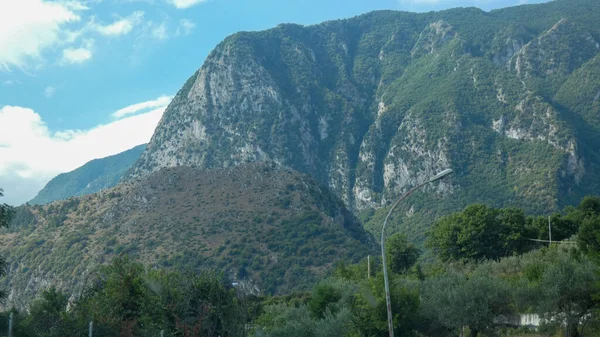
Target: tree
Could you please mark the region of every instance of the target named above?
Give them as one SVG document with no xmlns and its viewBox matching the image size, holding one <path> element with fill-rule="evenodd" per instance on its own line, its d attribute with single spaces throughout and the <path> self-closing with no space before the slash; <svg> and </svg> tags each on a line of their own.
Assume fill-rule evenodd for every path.
<svg viewBox="0 0 600 337">
<path fill-rule="evenodd" d="M 577 238 L 579 247 L 584 253 L 589 255 L 595 258 L 600 258 L 600 216 L 594 216 L 585 219 L 582 221 Z"/>
<path fill-rule="evenodd" d="M 254 336 L 286 337 L 290 336 L 307 337 L 323 337 L 348 336 L 352 327 L 352 318 L 351 307 L 358 289 L 358 284 L 347 279 L 334 277 L 323 280 L 313 288 L 308 304 L 302 302 L 286 299 L 293 295 L 277 298 L 279 303 L 267 305 L 262 315 L 253 323 L 255 327 Z"/>
<path fill-rule="evenodd" d="M 0 228 L 8 228 L 12 219 L 14 215 L 14 209 L 9 205 L 4 203 L 0 205 Z M 6 275 L 7 262 L 4 257 L 0 257 L 0 276 Z M 7 294 L 4 290 L 0 290 L 0 301 L 2 301 L 6 298 Z M 0 197 L 4 196 L 3 193 L 3 189 L 0 188 Z"/>
<path fill-rule="evenodd" d="M 100 269 L 98 277 L 93 284 L 75 304 L 72 313 L 73 319 L 81 327 L 81 323 L 87 324 L 90 319 L 94 319 L 94 336 L 158 336 L 162 330 L 165 335 L 188 337 L 204 336 L 209 337 L 244 337 L 247 333 L 245 326 L 248 320 L 248 312 L 244 296 L 219 274 L 206 273 L 198 274 L 160 271 L 147 268 L 125 257 L 115 258 L 111 264 Z"/>
<path fill-rule="evenodd" d="M 600 215 L 600 197 L 598 196 L 587 196 L 583 198 L 578 207 L 578 210 L 584 213 L 589 216 L 592 215 L 592 216 L 596 216 Z"/>
<path fill-rule="evenodd" d="M 238 337 L 247 336 L 245 326 L 248 316 L 247 305 L 244 301 L 243 294 L 239 294 L 231 285 L 231 282 L 225 279 L 222 274 L 205 272 L 199 275 L 187 274 L 170 274 L 169 281 L 164 284 L 160 293 L 162 300 L 162 305 L 167 308 L 166 317 L 167 326 L 178 335 L 189 337 L 203 336 L 210 337 Z"/>
<path fill-rule="evenodd" d="M 470 328 L 471 336 L 475 337 L 481 332 L 487 332 L 493 330 L 493 321 L 496 316 L 510 313 L 511 296 L 508 286 L 498 279 L 487 275 L 475 275 L 468 277 L 464 275 L 452 273 L 426 281 L 423 285 L 422 296 L 423 313 L 429 320 L 439 325 L 458 330 L 465 326 Z"/>
<path fill-rule="evenodd" d="M 576 234 L 579 227 L 580 220 L 574 218 L 572 213 L 565 216 L 557 213 L 550 216 L 552 241 L 561 241 L 569 238 L 573 235 Z M 532 217 L 528 219 L 529 225 L 537 230 L 537 239 L 548 240 L 549 238 L 549 230 L 548 217 L 544 216 L 539 216 L 537 217 Z"/>
<path fill-rule="evenodd" d="M 513 208 L 503 209 L 497 209 L 481 204 L 474 204 L 466 207 L 462 212 L 454 213 L 439 220 L 428 232 L 427 246 L 433 249 L 442 260 L 473 260 L 492 259 L 496 260 L 501 257 L 520 254 L 532 247 L 527 238 L 532 235 L 532 229 L 527 226 L 526 218 L 522 210 Z"/>
<path fill-rule="evenodd" d="M 574 257 L 570 254 L 561 254 L 555 263 L 548 267 L 543 274 L 542 281 L 534 291 L 539 291 L 541 298 L 536 309 L 543 318 L 550 322 L 565 322 L 570 337 L 580 337 L 586 321 L 593 317 L 592 313 L 598 304 L 594 298 L 600 278 L 600 268 L 584 256 Z"/>
<path fill-rule="evenodd" d="M 421 251 L 411 243 L 409 243 L 405 235 L 401 233 L 397 233 L 386 240 L 386 254 L 388 265 L 392 272 L 400 274 L 403 273 L 414 265 L 418 259 Z"/>
<path fill-rule="evenodd" d="M 29 308 L 29 314 L 22 324 L 28 330 L 31 335 L 41 337 L 58 337 L 68 335 L 65 329 L 64 322 L 66 319 L 66 312 L 68 300 L 64 294 L 53 287 L 42 292 L 41 298 L 33 301 Z"/>
<path fill-rule="evenodd" d="M 352 303 L 352 336 L 377 336 L 383 337 L 388 336 L 387 309 L 385 294 L 383 274 L 379 272 L 374 278 L 364 281 L 362 291 L 355 295 L 355 299 Z M 419 294 L 417 287 L 405 282 L 397 275 L 392 274 L 390 282 L 390 292 L 394 331 L 400 336 L 414 336 L 419 320 L 419 309 L 420 305 Z"/>
<path fill-rule="evenodd" d="M 318 284 L 313 290 L 311 299 L 308 303 L 308 307 L 313 316 L 319 318 L 323 318 L 328 310 L 335 314 L 336 308 L 332 305 L 339 301 L 342 297 L 341 292 L 330 284 Z"/>
</svg>

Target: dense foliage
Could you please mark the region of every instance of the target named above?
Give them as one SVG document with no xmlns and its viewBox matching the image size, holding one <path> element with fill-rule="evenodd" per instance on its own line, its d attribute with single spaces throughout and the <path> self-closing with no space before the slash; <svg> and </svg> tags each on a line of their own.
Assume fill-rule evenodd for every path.
<svg viewBox="0 0 600 337">
<path fill-rule="evenodd" d="M 562 240 L 553 244 L 532 242 L 521 251 L 502 250 L 488 259 L 484 257 L 490 250 L 484 244 L 469 245 L 470 257 L 450 255 L 439 249 L 434 260 L 421 260 L 411 268 L 398 271 L 391 268 L 391 293 L 395 332 L 402 336 L 512 336 L 556 336 L 559 330 L 573 337 L 600 333 L 600 300 L 596 295 L 600 290 L 600 268 L 593 252 L 580 250 L 570 241 Z M 314 287 L 312 294 L 266 301 L 262 315 L 256 320 L 254 336 L 388 336 L 387 320 L 380 262 L 373 263 L 376 268 L 374 275 L 368 275 L 366 260 L 358 264 L 338 266 L 333 275 Z M 506 227 L 516 230 L 520 225 L 531 230 L 534 217 L 525 217 L 520 209 L 496 209 L 480 204 L 475 204 L 440 221 L 445 227 L 450 220 L 458 220 L 456 227 L 472 228 L 473 223 L 486 227 L 478 233 L 511 233 L 500 228 Z M 583 223 L 599 215 L 595 209 L 600 197 L 586 197 L 577 208 L 569 207 L 555 216 L 578 223 L 579 235 L 584 231 Z M 518 314 L 538 314 L 541 324 L 537 329 L 525 326 L 518 327 L 514 322 Z M 502 247 L 510 245 L 516 234 L 495 237 Z M 391 246 L 408 247 L 404 237 L 394 236 L 389 239 L 397 243 Z M 463 243 L 457 241 L 451 250 L 459 251 Z M 499 229 L 489 228 L 484 226 L 495 226 Z M 471 237 L 481 241 L 483 237 Z"/>
<path fill-rule="evenodd" d="M 339 263 L 328 276 L 321 279 L 311 290 L 278 296 L 256 296 L 247 284 L 234 282 L 223 274 L 212 271 L 196 272 L 181 272 L 146 266 L 122 256 L 95 270 L 80 293 L 70 297 L 54 287 L 47 288 L 23 311 L 14 310 L 15 336 L 32 337 L 85 336 L 92 320 L 94 336 L 212 336 L 231 337 L 254 336 L 268 337 L 277 336 L 322 337 L 345 336 L 388 336 L 388 331 L 383 276 L 380 259 L 371 257 L 371 275 L 365 258 L 355 264 Z M 572 233 L 578 240 L 579 246 L 570 238 L 552 243 L 534 241 L 522 250 L 501 250 L 497 255 L 487 256 L 490 250 L 486 245 L 474 244 L 463 250 L 464 242 L 445 243 L 447 250 L 470 252 L 466 256 L 454 255 L 438 249 L 433 259 L 420 256 L 420 251 L 401 234 L 391 235 L 387 248 L 394 330 L 397 335 L 418 337 L 491 336 L 552 336 L 564 332 L 573 337 L 600 333 L 600 268 L 597 251 L 584 245 L 579 237 L 585 237 L 589 223 L 600 215 L 600 197 L 589 196 L 576 207 L 569 207 L 555 216 L 570 224 L 577 224 L 578 232 Z M 493 239 L 500 241 L 500 248 L 512 245 L 521 225 L 535 235 L 535 217 L 525 217 L 519 208 L 499 209 L 475 203 L 460 212 L 441 219 L 428 235 L 439 240 L 441 234 L 434 234 L 452 225 L 455 231 L 478 232 L 501 233 Z M 513 324 L 516 316 L 528 313 L 538 315 L 541 324 L 537 329 Z M 473 236 L 471 240 L 483 240 L 483 236 Z"/>
<path fill-rule="evenodd" d="M 275 294 L 310 288 L 332 264 L 339 261 L 355 262 L 375 250 L 375 242 L 338 198 L 308 176 L 271 164 L 251 164 L 206 172 L 185 167 L 168 169 L 157 173 L 140 182 L 125 184 L 98 193 L 49 204 L 18 207 L 10 229 L 0 231 L 0 238 L 5 244 L 0 246 L 0 251 L 9 258 L 11 271 L 3 283 L 18 293 L 8 302 L 18 307 L 38 295 L 45 282 L 61 280 L 56 288 L 63 291 L 80 292 L 89 273 L 96 266 L 105 263 L 122 254 L 155 267 L 179 270 L 219 269 L 234 280 L 247 283 L 257 292 Z"/>
</svg>

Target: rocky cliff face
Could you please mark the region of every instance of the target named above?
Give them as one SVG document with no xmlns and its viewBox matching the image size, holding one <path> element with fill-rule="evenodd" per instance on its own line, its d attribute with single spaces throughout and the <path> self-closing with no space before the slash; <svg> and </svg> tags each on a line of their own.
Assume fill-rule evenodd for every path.
<svg viewBox="0 0 600 337">
<path fill-rule="evenodd" d="M 547 212 L 600 186 L 592 169 L 598 164 L 597 110 L 600 85 L 596 77 L 584 82 L 574 78 L 598 60 L 600 32 L 587 13 L 600 10 L 600 3 L 586 0 L 576 6 L 560 0 L 551 3 L 490 12 L 470 8 L 423 14 L 383 11 L 309 27 L 282 25 L 268 31 L 234 34 L 218 45 L 172 101 L 145 152 L 123 180 L 142 178 L 164 167 L 191 166 L 206 169 L 270 160 L 309 174 L 332 189 L 354 211 L 384 207 L 406 190 L 448 166 L 457 172 L 451 178 L 426 190 L 442 208 L 421 202 L 421 209 L 458 208 L 473 200 L 498 205 L 517 204 L 532 212 Z M 582 90 L 590 91 L 590 97 L 576 94 Z"/>
</svg>

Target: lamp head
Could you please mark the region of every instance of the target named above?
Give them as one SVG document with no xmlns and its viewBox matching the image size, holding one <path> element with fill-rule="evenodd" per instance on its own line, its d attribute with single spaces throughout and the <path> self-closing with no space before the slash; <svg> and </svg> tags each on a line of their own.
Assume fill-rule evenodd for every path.
<svg viewBox="0 0 600 337">
<path fill-rule="evenodd" d="M 442 171 L 430 179 L 429 182 L 433 182 L 444 178 L 453 172 L 453 170 L 451 169 L 447 169 Z"/>
</svg>

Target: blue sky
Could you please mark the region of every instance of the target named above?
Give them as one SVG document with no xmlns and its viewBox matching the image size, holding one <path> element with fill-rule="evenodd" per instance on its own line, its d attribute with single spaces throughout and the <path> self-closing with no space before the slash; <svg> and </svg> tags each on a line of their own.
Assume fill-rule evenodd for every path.
<svg viewBox="0 0 600 337">
<path fill-rule="evenodd" d="M 148 141 L 169 100 L 202 63 L 210 50 L 226 36 L 241 30 L 262 30 L 287 22 L 313 24 L 327 20 L 350 17 L 376 9 L 394 9 L 420 12 L 462 6 L 474 6 L 487 10 L 526 3 L 545 2 L 541 0 L 249 0 L 77 0 L 59 1 L 37 0 L 1 0 L 0 5 L 0 186 L 5 189 L 4 203 L 19 204 L 32 198 L 55 174 L 72 170 L 93 159 L 115 154 Z"/>
</svg>

